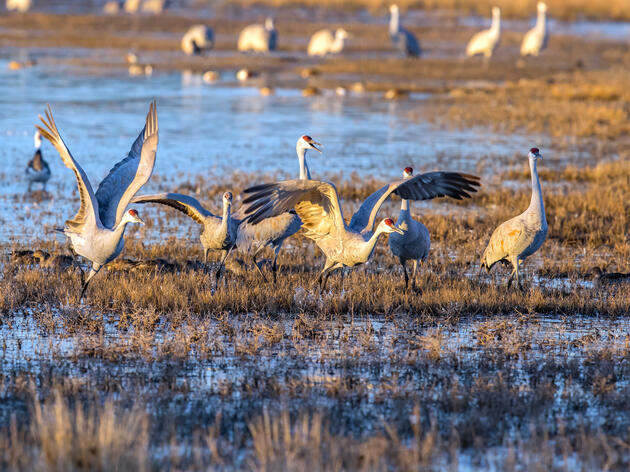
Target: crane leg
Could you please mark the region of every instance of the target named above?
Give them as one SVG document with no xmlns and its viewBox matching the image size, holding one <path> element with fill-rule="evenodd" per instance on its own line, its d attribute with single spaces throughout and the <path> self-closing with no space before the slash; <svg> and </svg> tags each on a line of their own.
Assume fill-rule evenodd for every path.
<svg viewBox="0 0 630 472">
<path fill-rule="evenodd" d="M 320 273 L 318 277 L 317 282 L 319 285 L 320 289 L 320 293 L 324 290 L 328 277 L 329 273 L 335 265 L 335 263 L 327 258 L 325 265 L 323 269 Z"/>
<path fill-rule="evenodd" d="M 272 270 L 274 283 L 278 282 L 277 281 L 277 275 L 276 277 L 277 271 L 277 260 L 281 247 L 281 245 L 277 245 L 274 251 L 274 258 L 272 264 Z"/>
<path fill-rule="evenodd" d="M 100 269 L 101 266 L 97 266 L 96 268 L 93 266 L 90 271 L 87 278 L 82 284 L 82 288 L 80 294 L 80 296 L 78 302 L 80 303 L 92 278 L 97 274 Z"/>
<path fill-rule="evenodd" d="M 261 270 L 256 258 L 258 254 L 264 247 L 265 246 L 261 245 L 256 250 L 252 256 L 252 260 L 256 269 L 266 283 L 268 281 L 266 277 Z"/>
<path fill-rule="evenodd" d="M 234 245 L 233 245 L 228 249 L 223 251 L 222 257 L 220 261 L 219 266 L 216 273 L 215 290 L 218 288 L 218 285 L 221 274 L 225 261 L 229 256 L 231 252 L 234 247 Z"/>
<path fill-rule="evenodd" d="M 413 271 L 411 279 L 412 279 L 412 290 L 416 291 L 416 277 L 418 265 L 418 260 L 414 260 L 414 264 Z"/>
<path fill-rule="evenodd" d="M 207 259 L 208 261 L 208 255 L 209 249 L 205 248 L 204 249 L 204 271 L 207 275 L 208 271 L 208 264 Z"/>
<path fill-rule="evenodd" d="M 400 262 L 400 263 L 402 266 L 404 275 L 405 283 L 405 289 L 409 288 L 408 287 L 409 276 L 408 275 L 405 262 L 407 262 L 401 258 L 399 258 Z"/>
</svg>

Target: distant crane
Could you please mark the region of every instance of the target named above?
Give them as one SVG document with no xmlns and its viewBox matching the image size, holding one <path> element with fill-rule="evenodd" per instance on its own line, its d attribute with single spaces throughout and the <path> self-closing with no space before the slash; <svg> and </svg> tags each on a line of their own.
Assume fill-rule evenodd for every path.
<svg viewBox="0 0 630 472">
<path fill-rule="evenodd" d="M 546 49 L 548 40 L 548 35 L 546 15 L 547 5 L 543 2 L 538 2 L 537 7 L 537 21 L 535 26 L 525 34 L 521 47 L 521 56 L 537 56 L 542 50 Z"/>
<path fill-rule="evenodd" d="M 324 56 L 328 54 L 338 54 L 344 49 L 344 40 L 350 37 L 348 33 L 344 28 L 339 28 L 333 33 L 331 30 L 327 29 L 320 30 L 313 34 L 308 44 L 307 51 L 309 56 Z"/>
<path fill-rule="evenodd" d="M 401 26 L 399 8 L 396 4 L 390 6 L 390 22 L 389 27 L 390 37 L 393 45 L 398 48 L 409 57 L 419 57 L 422 52 L 418 41 L 414 34 Z"/>
<path fill-rule="evenodd" d="M 413 219 L 410 210 L 409 200 L 402 199 L 400 214 L 397 223 L 397 227 L 403 230 L 405 234 L 392 233 L 389 238 L 389 247 L 393 254 L 398 257 L 403 268 L 405 283 L 405 287 L 408 287 L 409 278 L 406 267 L 406 262 L 411 259 L 414 263 L 412 278 L 412 290 L 416 288 L 415 282 L 418 264 L 424 261 L 428 256 L 430 248 L 430 235 L 428 230 L 424 224 Z M 403 178 L 407 179 L 412 177 L 414 170 L 410 167 L 406 167 L 403 172 Z"/>
<path fill-rule="evenodd" d="M 471 57 L 482 53 L 487 61 L 490 58 L 498 45 L 500 40 L 500 31 L 501 15 L 500 8 L 496 6 L 492 8 L 492 21 L 491 26 L 489 29 L 478 32 L 472 37 L 468 43 L 466 51 L 466 55 Z"/>
<path fill-rule="evenodd" d="M 30 192 L 32 184 L 36 182 L 40 182 L 43 183 L 43 190 L 46 191 L 46 182 L 50 179 L 51 173 L 48 163 L 43 158 L 41 147 L 42 144 L 40 132 L 36 130 L 34 137 L 35 152 L 33 158 L 28 163 L 25 171 L 27 179 L 29 182 L 28 191 Z"/>
<path fill-rule="evenodd" d="M 86 174 L 67 148 L 55 124 L 50 106 L 45 111 L 46 118 L 39 117 L 45 127 L 37 126 L 38 131 L 57 149 L 64 164 L 75 172 L 81 204 L 78 212 L 73 219 L 67 220 L 62 232 L 70 239 L 74 252 L 92 262 L 92 266 L 87 278 L 83 282 L 79 301 L 81 300 L 89 283 L 102 267 L 116 258 L 124 248 L 124 231 L 128 223 L 143 223 L 135 209 L 125 210 L 134 195 L 149 179 L 152 173 L 155 161 L 158 142 L 158 121 L 155 101 L 153 101 L 147 114 L 145 126 L 133 144 L 127 157 L 116 164 L 100 184 L 95 194 Z"/>
<path fill-rule="evenodd" d="M 483 254 L 480 269 L 485 267 L 488 272 L 499 261 L 508 262 L 512 265 L 513 269 L 508 282 L 509 289 L 515 275 L 517 283 L 520 288 L 519 266 L 526 258 L 534 253 L 541 247 L 547 236 L 548 226 L 545 214 L 541 185 L 537 170 L 537 161 L 542 158 L 538 148 L 531 148 L 528 155 L 531 177 L 532 193 L 529 207 L 521 214 L 499 225 L 492 234 L 488 245 Z"/>
<path fill-rule="evenodd" d="M 204 264 L 207 271 L 207 259 L 209 250 L 217 250 L 222 252 L 219 266 L 216 272 L 215 290 L 217 287 L 225 261 L 235 246 L 239 222 L 232 217 L 231 210 L 233 197 L 231 192 L 224 192 L 223 197 L 223 209 L 222 216 L 216 216 L 202 206 L 200 202 L 192 197 L 176 193 L 166 193 L 142 196 L 138 196 L 132 199 L 132 203 L 157 203 L 174 208 L 187 215 L 202 226 L 203 230 L 200 236 L 200 240 L 204 250 Z"/>
<path fill-rule="evenodd" d="M 245 211 L 249 221 L 254 224 L 294 208 L 302 221 L 306 236 L 314 241 L 326 256 L 326 262 L 318 278 L 320 289 L 324 289 L 329 275 L 333 270 L 344 267 L 352 267 L 367 262 L 371 256 L 380 234 L 396 232 L 403 235 L 404 231 L 396 227 L 391 219 L 383 219 L 375 229 L 375 221 L 378 211 L 389 196 L 394 193 L 403 198 L 417 200 L 430 199 L 441 196 L 450 196 L 457 199 L 470 196 L 468 192 L 475 192 L 479 184 L 478 177 L 451 172 L 432 172 L 397 181 L 385 186 L 368 197 L 354 215 L 349 226 L 345 223 L 335 186 L 327 182 L 312 180 L 292 180 L 255 186 L 244 191 L 251 194 L 244 202 L 248 205 Z"/>
<path fill-rule="evenodd" d="M 205 51 L 208 51 L 212 49 L 214 45 L 214 37 L 212 29 L 202 24 L 198 24 L 190 27 L 181 39 L 181 50 L 187 55 L 199 54 Z"/>
<path fill-rule="evenodd" d="M 241 221 L 239 228 L 237 240 L 237 249 L 249 253 L 256 268 L 266 282 L 266 279 L 257 261 L 258 254 L 267 246 L 271 246 L 274 252 L 274 257 L 271 265 L 274 282 L 277 278 L 277 258 L 283 244 L 286 239 L 299 231 L 302 226 L 302 221 L 295 212 L 290 209 L 285 212 L 280 212 L 274 216 L 254 224 L 246 220 L 245 208 L 243 205 L 234 216 Z M 300 170 L 299 180 L 310 180 L 311 176 L 306 159 L 307 150 L 315 150 L 321 153 L 319 148 L 320 144 L 307 135 L 302 135 L 296 143 L 296 151 L 298 158 Z"/>
<path fill-rule="evenodd" d="M 238 51 L 250 51 L 266 53 L 266 52 L 275 51 L 277 44 L 277 32 L 275 28 L 273 18 L 267 17 L 264 25 L 257 24 L 249 25 L 242 30 L 239 35 L 237 46 Z"/>
<path fill-rule="evenodd" d="M 6 0 L 6 9 L 9 11 L 16 11 L 21 13 L 25 13 L 30 9 L 32 4 L 31 0 Z"/>
</svg>

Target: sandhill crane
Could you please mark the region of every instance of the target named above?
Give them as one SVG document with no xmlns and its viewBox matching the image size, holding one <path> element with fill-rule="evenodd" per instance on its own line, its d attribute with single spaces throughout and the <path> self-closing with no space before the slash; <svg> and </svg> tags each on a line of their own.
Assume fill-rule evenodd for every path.
<svg viewBox="0 0 630 472">
<path fill-rule="evenodd" d="M 509 262 L 513 268 L 508 283 L 509 289 L 515 275 L 517 283 L 520 288 L 519 266 L 525 259 L 540 248 L 547 236 L 548 228 L 545 213 L 541 186 L 537 170 L 537 160 L 542 158 L 538 148 L 531 148 L 528 155 L 531 177 L 532 193 L 529 207 L 521 214 L 499 225 L 492 234 L 488 245 L 483 254 L 480 269 L 485 267 L 489 273 L 493 265 L 500 261 Z"/>
<path fill-rule="evenodd" d="M 167 6 L 167 0 L 144 0 L 141 5 L 140 10 L 144 13 L 157 14 L 161 14 Z"/>
<path fill-rule="evenodd" d="M 466 50 L 466 55 L 470 57 L 480 54 L 483 54 L 486 60 L 490 58 L 499 43 L 500 37 L 500 27 L 501 17 L 500 8 L 496 6 L 492 8 L 492 21 L 491 26 L 489 29 L 478 32 L 469 40 Z"/>
<path fill-rule="evenodd" d="M 406 267 L 406 261 L 411 260 L 414 262 L 412 277 L 412 289 L 415 289 L 415 282 L 418 264 L 424 261 L 428 256 L 430 248 L 430 236 L 428 230 L 424 224 L 413 219 L 410 211 L 409 200 L 402 199 L 400 214 L 396 225 L 405 232 L 401 235 L 396 233 L 391 234 L 389 238 L 389 247 L 393 254 L 398 257 L 403 268 L 405 284 L 407 288 L 409 279 Z M 413 169 L 410 167 L 406 167 L 403 172 L 403 178 L 407 179 L 413 176 Z"/>
<path fill-rule="evenodd" d="M 451 172 L 431 172 L 406 179 L 402 179 L 385 186 L 368 197 L 353 216 L 349 226 L 345 223 L 335 186 L 327 182 L 312 180 L 292 180 L 255 186 L 245 190 L 250 196 L 243 201 L 249 206 L 244 210 L 251 223 L 257 223 L 267 218 L 294 208 L 302 221 L 306 236 L 313 240 L 326 256 L 326 262 L 318 278 L 321 291 L 325 288 L 326 282 L 331 271 L 345 266 L 352 267 L 367 262 L 381 233 L 395 233 L 404 234 L 402 230 L 396 227 L 391 219 L 387 218 L 379 223 L 375 230 L 375 222 L 378 211 L 389 196 L 394 193 L 406 199 L 423 200 L 447 195 L 457 199 L 470 196 L 468 192 L 474 192 L 479 184 L 478 177 Z"/>
<path fill-rule="evenodd" d="M 232 217 L 231 209 L 232 205 L 232 192 L 224 192 L 223 197 L 223 212 L 221 217 L 215 215 L 202 206 L 200 202 L 194 198 L 189 196 L 175 193 L 166 193 L 142 196 L 138 196 L 132 199 L 132 203 L 157 203 L 169 206 L 178 210 L 187 215 L 196 222 L 203 226 L 203 230 L 200 236 L 200 240 L 204 250 L 204 264 L 207 271 L 207 259 L 209 250 L 217 250 L 223 252 L 216 274 L 215 289 L 217 288 L 222 269 L 227 258 L 235 246 L 239 222 Z"/>
<path fill-rule="evenodd" d="M 123 2 L 119 0 L 109 0 L 104 4 L 103 8 L 103 12 L 106 14 L 116 14 L 120 12 L 123 6 Z"/>
<path fill-rule="evenodd" d="M 265 25 L 255 24 L 246 26 L 240 33 L 239 36 L 237 46 L 238 51 L 269 52 L 276 50 L 277 40 L 277 32 L 275 28 L 273 18 L 269 17 L 265 20 Z"/>
<path fill-rule="evenodd" d="M 254 265 L 264 280 L 266 279 L 257 260 L 257 256 L 266 246 L 270 246 L 274 252 L 274 257 L 271 265 L 274 281 L 277 279 L 277 258 L 283 244 L 286 239 L 299 231 L 302 226 L 302 221 L 293 211 L 281 212 L 256 224 L 246 221 L 245 207 L 243 205 L 234 216 L 241 221 L 239 228 L 237 240 L 237 249 L 251 254 Z M 319 148 L 320 144 L 307 135 L 299 137 L 296 146 L 296 151 L 298 158 L 300 171 L 299 180 L 305 180 L 312 179 L 306 159 L 307 152 L 312 149 L 322 153 Z"/>
<path fill-rule="evenodd" d="M 41 147 L 42 142 L 40 133 L 37 130 L 34 135 L 34 140 L 35 152 L 33 158 L 28 163 L 25 171 L 27 179 L 29 182 L 28 191 L 30 191 L 33 183 L 38 182 L 43 183 L 43 189 L 46 190 L 46 182 L 50 179 L 51 173 L 48 163 L 43 158 Z"/>
<path fill-rule="evenodd" d="M 214 42 L 213 30 L 205 25 L 198 24 L 190 27 L 181 39 L 181 50 L 187 55 L 201 54 L 204 51 L 208 51 L 213 48 Z"/>
<path fill-rule="evenodd" d="M 130 13 L 137 13 L 141 5 L 141 0 L 126 0 L 124 1 L 124 5 L 123 7 L 125 12 Z"/>
<path fill-rule="evenodd" d="M 338 54 L 344 49 L 344 40 L 350 37 L 348 33 L 344 28 L 339 28 L 333 33 L 331 30 L 327 29 L 320 30 L 313 34 L 308 44 L 307 51 L 309 56 L 324 56 L 328 54 Z"/>
<path fill-rule="evenodd" d="M 401 26 L 399 8 L 396 4 L 390 6 L 390 22 L 389 27 L 390 37 L 393 45 L 401 50 L 405 54 L 410 57 L 417 57 L 421 55 L 421 49 L 417 39 L 410 31 Z"/>
<path fill-rule="evenodd" d="M 530 55 L 534 56 L 538 56 L 539 53 L 546 48 L 548 39 L 546 12 L 547 8 L 545 2 L 538 2 L 537 7 L 537 21 L 535 26 L 525 34 L 521 47 L 521 55 L 524 56 Z"/>
<path fill-rule="evenodd" d="M 71 240 L 73 251 L 91 261 L 92 265 L 90 272 L 84 281 L 79 300 L 81 300 L 89 283 L 102 267 L 116 258 L 124 248 L 124 231 L 128 223 L 143 223 L 135 209 L 125 210 L 134 195 L 149 179 L 152 173 L 155 161 L 158 142 L 158 124 L 155 100 L 151 103 L 144 127 L 130 149 L 128 156 L 116 164 L 102 181 L 95 194 L 86 174 L 67 148 L 55 124 L 50 106 L 46 110 L 46 118 L 39 117 L 45 127 L 37 126 L 41 134 L 53 144 L 65 165 L 75 173 L 81 203 L 79 211 L 71 220 L 67 220 L 62 232 Z"/>
<path fill-rule="evenodd" d="M 27 12 L 31 7 L 31 0 L 6 0 L 6 9 L 9 11 L 16 11 L 22 13 Z"/>
</svg>

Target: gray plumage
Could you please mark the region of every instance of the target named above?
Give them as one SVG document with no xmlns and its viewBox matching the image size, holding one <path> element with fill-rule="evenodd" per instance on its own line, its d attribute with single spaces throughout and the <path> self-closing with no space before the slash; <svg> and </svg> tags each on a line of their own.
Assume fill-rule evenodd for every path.
<svg viewBox="0 0 630 472">
<path fill-rule="evenodd" d="M 46 182 L 50 179 L 51 173 L 49 165 L 43 158 L 41 147 L 41 139 L 40 132 L 37 130 L 34 136 L 35 152 L 34 156 L 28 163 L 25 171 L 27 180 L 29 181 L 28 191 L 30 191 L 32 184 L 38 182 L 43 184 L 43 190 L 46 191 Z"/>
<path fill-rule="evenodd" d="M 216 216 L 202 206 L 200 202 L 194 198 L 189 196 L 175 193 L 166 193 L 142 196 L 136 196 L 131 203 L 156 203 L 172 207 L 187 215 L 202 226 L 203 230 L 200 236 L 200 240 L 204 250 L 204 264 L 207 268 L 207 257 L 210 250 L 221 251 L 222 255 L 216 274 L 215 289 L 217 286 L 225 261 L 235 246 L 237 238 L 237 232 L 240 221 L 234 219 L 231 214 L 232 198 L 231 192 L 225 192 L 223 196 L 223 216 Z"/>
<path fill-rule="evenodd" d="M 127 157 L 114 166 L 95 193 L 85 172 L 71 154 L 57 128 L 49 105 L 45 111 L 46 119 L 40 116 L 43 126 L 36 126 L 41 134 L 53 144 L 65 165 L 75 173 L 81 203 L 78 213 L 71 219 L 66 221 L 63 233 L 70 238 L 72 247 L 75 253 L 91 261 L 92 265 L 89 275 L 84 282 L 79 300 L 81 299 L 90 281 L 102 267 L 113 260 L 121 253 L 124 246 L 124 231 L 128 223 L 143 223 L 135 210 L 125 211 L 134 195 L 150 178 L 154 166 L 158 142 L 158 122 L 155 102 L 151 102 L 145 126 L 133 144 Z"/>
<path fill-rule="evenodd" d="M 390 5 L 390 23 L 389 28 L 391 43 L 404 54 L 409 57 L 419 57 L 422 53 L 420 45 L 415 35 L 406 29 L 401 25 L 399 7 L 396 5 Z"/>
</svg>

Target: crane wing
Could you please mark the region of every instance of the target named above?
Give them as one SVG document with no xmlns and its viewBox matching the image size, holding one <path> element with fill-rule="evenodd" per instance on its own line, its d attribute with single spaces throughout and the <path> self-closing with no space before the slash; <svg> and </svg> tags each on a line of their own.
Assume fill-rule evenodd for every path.
<svg viewBox="0 0 630 472">
<path fill-rule="evenodd" d="M 77 231 L 88 222 L 92 222 L 95 224 L 100 224 L 100 220 L 98 214 L 99 206 L 90 182 L 84 171 L 71 154 L 60 134 L 55 123 L 50 106 L 49 104 L 45 111 L 46 118 L 39 116 L 45 128 L 38 125 L 36 127 L 43 136 L 50 141 L 52 145 L 56 148 L 64 164 L 74 172 L 77 182 L 81 202 L 79 210 L 73 219 L 66 221 L 66 225 L 71 229 Z"/>
<path fill-rule="evenodd" d="M 447 172 L 439 171 L 420 174 L 404 179 L 397 180 L 383 187 L 369 196 L 354 214 L 349 227 L 357 232 L 373 232 L 377 214 L 385 200 L 393 193 L 404 199 L 415 200 L 426 200 L 438 197 L 448 196 L 460 200 L 464 198 L 470 198 L 470 193 L 476 192 L 480 185 L 478 177 L 472 175 L 453 172 Z"/>
<path fill-rule="evenodd" d="M 141 196 L 137 196 L 132 199 L 130 203 L 157 203 L 174 208 L 186 214 L 198 223 L 203 225 L 206 218 L 219 218 L 207 210 L 201 205 L 199 201 L 192 197 L 186 195 L 175 193 L 160 193 L 162 194 L 157 194 Z"/>
<path fill-rule="evenodd" d="M 99 205 L 100 218 L 105 227 L 112 228 L 119 223 L 128 205 L 135 194 L 148 180 L 152 173 L 155 161 L 158 142 L 158 121 L 155 101 L 152 101 L 147 116 L 145 126 L 133 144 L 127 157 L 117 163 L 99 185 L 96 195 Z"/>
<path fill-rule="evenodd" d="M 242 202 L 247 205 L 244 211 L 248 222 L 255 224 L 267 218 L 278 215 L 294 208 L 301 220 L 308 236 L 312 238 L 322 236 L 333 233 L 345 226 L 336 188 L 331 183 L 313 180 L 291 180 L 269 184 L 264 184 L 246 189 L 245 193 L 252 194 Z"/>
</svg>

